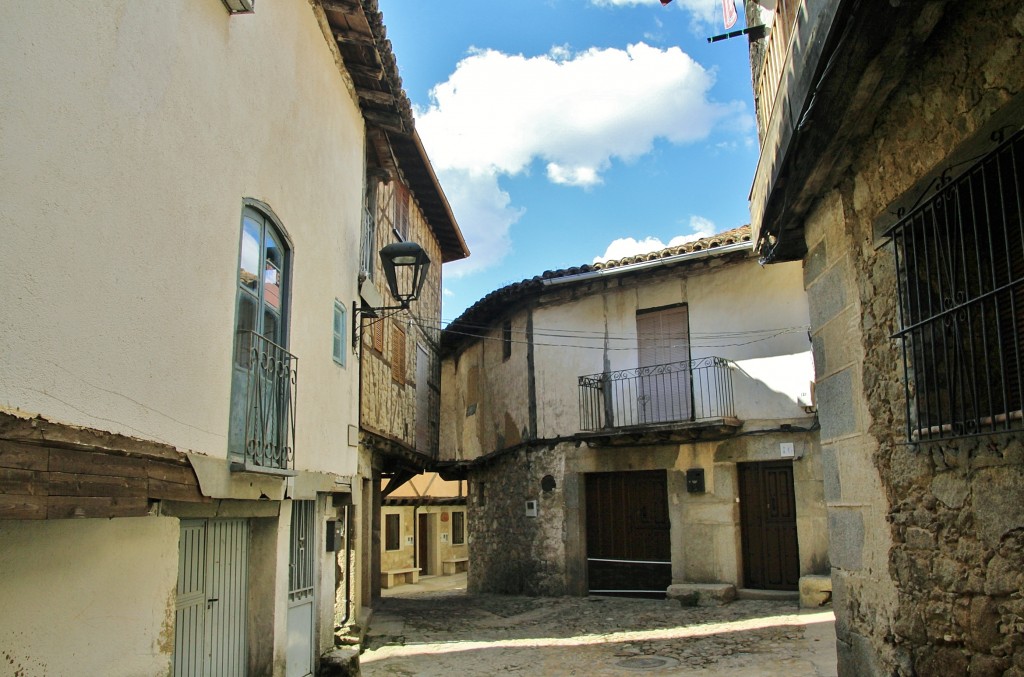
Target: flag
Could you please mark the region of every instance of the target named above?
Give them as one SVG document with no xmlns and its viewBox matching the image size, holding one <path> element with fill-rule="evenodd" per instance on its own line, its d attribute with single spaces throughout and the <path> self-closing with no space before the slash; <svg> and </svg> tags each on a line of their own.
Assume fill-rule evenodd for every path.
<svg viewBox="0 0 1024 677">
<path fill-rule="evenodd" d="M 735 0 L 722 0 L 724 27 L 727 30 L 731 29 L 735 24 L 737 20 L 737 12 L 735 4 Z M 666 4 L 666 0 L 662 0 L 662 4 Z"/>
<path fill-rule="evenodd" d="M 668 5 L 672 0 L 661 0 L 661 4 L 664 6 Z"/>
</svg>

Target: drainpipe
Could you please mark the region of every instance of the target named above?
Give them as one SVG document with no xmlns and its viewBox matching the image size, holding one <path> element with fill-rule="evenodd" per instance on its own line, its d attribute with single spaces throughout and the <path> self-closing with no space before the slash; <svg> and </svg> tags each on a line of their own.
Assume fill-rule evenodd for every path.
<svg viewBox="0 0 1024 677">
<path fill-rule="evenodd" d="M 345 552 L 344 579 L 345 591 L 344 598 L 345 614 L 338 624 L 343 626 L 348 622 L 351 616 L 351 594 L 352 578 L 351 535 L 352 522 L 351 517 L 351 506 L 345 504 L 343 517 L 345 530 L 344 548 Z"/>
</svg>

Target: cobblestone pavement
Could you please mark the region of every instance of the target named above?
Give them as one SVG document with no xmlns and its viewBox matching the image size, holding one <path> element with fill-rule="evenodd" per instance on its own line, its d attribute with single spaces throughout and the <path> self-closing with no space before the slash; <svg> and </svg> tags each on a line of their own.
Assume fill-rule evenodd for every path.
<svg viewBox="0 0 1024 677">
<path fill-rule="evenodd" d="M 795 602 L 739 601 L 720 607 L 685 608 L 672 601 L 591 597 L 537 598 L 466 594 L 464 590 L 439 590 L 404 596 L 394 593 L 381 601 L 369 626 L 360 663 L 363 677 L 466 676 L 507 674 L 533 676 L 687 675 L 745 677 L 780 675 L 787 677 L 832 677 L 837 674 L 832 610 L 799 610 Z"/>
</svg>

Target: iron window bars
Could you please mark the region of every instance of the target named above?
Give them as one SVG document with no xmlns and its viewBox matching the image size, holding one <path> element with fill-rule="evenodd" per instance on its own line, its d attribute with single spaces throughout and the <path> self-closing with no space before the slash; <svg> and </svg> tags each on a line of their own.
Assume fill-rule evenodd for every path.
<svg viewBox="0 0 1024 677">
<path fill-rule="evenodd" d="M 579 399 L 581 430 L 586 432 L 607 429 L 701 420 L 734 416 L 732 374 L 729 361 L 719 357 L 707 357 L 699 359 L 579 376 Z"/>
<path fill-rule="evenodd" d="M 247 467 L 287 470 L 293 467 L 294 461 L 296 401 L 297 389 L 297 358 L 282 347 L 254 331 L 240 331 L 238 339 L 240 353 L 245 356 L 238 363 L 246 370 L 244 448 L 245 463 Z"/>
<path fill-rule="evenodd" d="M 940 178 L 934 194 L 888 230 L 894 246 L 899 304 L 900 329 L 893 336 L 902 342 L 908 441 L 953 438 L 1022 429 L 1022 417 L 1024 354 L 1020 341 L 1024 335 L 1024 225 L 1022 221 L 1022 163 L 1024 159 L 1024 133 L 1018 132 L 954 179 Z"/>
</svg>

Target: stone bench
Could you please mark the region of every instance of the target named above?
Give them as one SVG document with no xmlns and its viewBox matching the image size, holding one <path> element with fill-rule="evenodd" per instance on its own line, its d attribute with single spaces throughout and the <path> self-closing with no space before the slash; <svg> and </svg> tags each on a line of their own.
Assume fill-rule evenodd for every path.
<svg viewBox="0 0 1024 677">
<path fill-rule="evenodd" d="M 468 557 L 461 557 L 443 560 L 442 565 L 442 569 L 443 575 L 449 575 L 468 570 Z"/>
<path fill-rule="evenodd" d="M 394 587 L 399 578 L 402 583 L 418 583 L 420 568 L 412 567 L 408 568 L 386 570 L 381 572 L 381 586 L 386 589 Z"/>
</svg>

